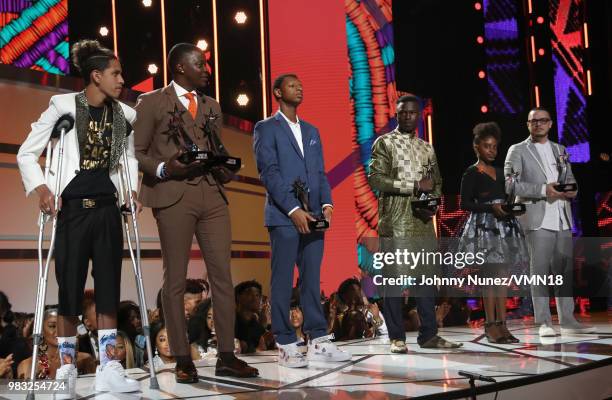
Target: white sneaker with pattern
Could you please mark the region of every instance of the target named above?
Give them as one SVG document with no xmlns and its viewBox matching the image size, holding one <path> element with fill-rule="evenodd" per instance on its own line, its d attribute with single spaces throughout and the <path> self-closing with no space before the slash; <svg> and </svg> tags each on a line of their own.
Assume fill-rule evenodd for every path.
<svg viewBox="0 0 612 400">
<path fill-rule="evenodd" d="M 279 365 L 284 366 L 290 368 L 299 368 L 307 366 L 308 362 L 305 357 L 300 350 L 297 342 L 285 345 L 277 344 L 278 350 L 279 352 L 278 357 L 278 361 Z"/>
<path fill-rule="evenodd" d="M 133 379 L 127 377 L 124 369 L 118 360 L 111 360 L 104 367 L 98 366 L 96 371 L 95 386 L 95 391 L 105 391 L 117 393 L 131 392 L 140 391 L 140 383 Z"/>
<path fill-rule="evenodd" d="M 68 393 L 62 394 L 57 394 L 54 396 L 55 400 L 61 400 L 76 399 L 76 384 L 78 373 L 77 369 L 74 364 L 65 364 L 58 369 L 56 373 L 56 380 L 66 380 L 68 385 Z"/>
<path fill-rule="evenodd" d="M 310 361 L 318 361 L 341 362 L 351 360 L 352 356 L 349 352 L 339 349 L 335 344 L 331 342 L 333 335 L 326 335 L 312 340 L 308 343 L 307 360 Z"/>
</svg>

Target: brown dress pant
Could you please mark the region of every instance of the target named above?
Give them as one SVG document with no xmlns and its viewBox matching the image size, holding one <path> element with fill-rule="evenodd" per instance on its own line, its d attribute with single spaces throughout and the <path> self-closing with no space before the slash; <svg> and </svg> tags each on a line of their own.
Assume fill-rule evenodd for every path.
<svg viewBox="0 0 612 400">
<path fill-rule="evenodd" d="M 212 186 L 203 178 L 197 185 L 188 185 L 182 198 L 172 206 L 152 209 L 157 222 L 163 258 L 164 280 L 162 290 L 162 304 L 171 352 L 175 356 L 185 356 L 190 354 L 184 311 L 184 295 L 187 271 L 193 237 L 195 235 L 204 258 L 210 282 L 212 299 L 214 306 L 214 323 L 220 352 L 230 352 L 234 351 L 235 299 L 230 267 L 231 253 L 231 226 L 228 206 L 216 186 Z"/>
</svg>

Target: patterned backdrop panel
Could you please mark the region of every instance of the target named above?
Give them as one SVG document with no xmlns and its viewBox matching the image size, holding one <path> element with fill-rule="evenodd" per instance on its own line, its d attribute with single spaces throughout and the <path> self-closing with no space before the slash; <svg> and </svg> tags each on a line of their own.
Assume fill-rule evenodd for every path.
<svg viewBox="0 0 612 400">
<path fill-rule="evenodd" d="M 588 162 L 590 158 L 589 141 L 589 134 L 587 126 L 586 103 L 586 83 L 585 72 L 583 68 L 584 46 L 582 32 L 584 20 L 584 0 L 549 0 L 550 27 L 552 44 L 552 58 L 553 62 L 558 134 L 560 142 L 566 146 L 572 162 Z"/>
<path fill-rule="evenodd" d="M 69 73 L 68 13 L 68 0 L 0 0 L 0 62 L 19 67 L 49 72 L 54 74 L 65 75 Z"/>
</svg>

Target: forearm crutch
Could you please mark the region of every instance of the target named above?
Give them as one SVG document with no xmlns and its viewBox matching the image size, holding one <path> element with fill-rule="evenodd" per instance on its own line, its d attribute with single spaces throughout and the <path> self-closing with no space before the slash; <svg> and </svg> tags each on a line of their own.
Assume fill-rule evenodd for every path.
<svg viewBox="0 0 612 400">
<path fill-rule="evenodd" d="M 54 205 L 55 213 L 52 220 L 52 229 L 48 253 L 44 262 L 43 250 L 44 228 L 48 221 L 49 217 L 40 211 L 39 216 L 38 255 L 38 281 L 34 321 L 33 326 L 33 342 L 32 359 L 30 375 L 30 380 L 35 382 L 38 357 L 38 349 L 42 342 L 42 328 L 49 268 L 50 262 L 52 258 L 56 236 L 57 221 L 59 212 L 58 208 L 61 183 L 61 173 L 63 166 L 64 138 L 67 130 L 71 129 L 72 126 L 66 127 L 65 126 L 60 129 L 58 151 L 58 168 L 56 172 L 56 177 L 54 195 Z M 47 150 L 45 164 L 45 183 L 50 172 L 50 166 L 52 155 L 52 135 L 47 146 Z M 30 392 L 26 395 L 28 400 L 36 398 L 33 392 Z"/>
<path fill-rule="evenodd" d="M 145 337 L 147 353 L 149 361 L 150 383 L 150 389 L 159 389 L 159 386 L 153 361 L 153 356 L 150 335 L 150 328 L 143 281 L 141 271 L 141 252 L 136 210 L 131 181 L 129 176 L 131 176 L 126 152 L 124 150 L 123 155 L 123 164 L 119 166 L 119 197 L 124 224 L 124 229 L 136 281 L 143 332 Z M 136 249 L 134 249 L 128 216 L 131 216 L 131 225 Z M 125 203 L 127 198 L 128 204 Z"/>
</svg>

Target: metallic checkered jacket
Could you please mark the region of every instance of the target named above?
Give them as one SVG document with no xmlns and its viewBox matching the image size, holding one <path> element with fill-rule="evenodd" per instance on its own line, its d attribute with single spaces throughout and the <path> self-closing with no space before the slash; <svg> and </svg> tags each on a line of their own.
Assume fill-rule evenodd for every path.
<svg viewBox="0 0 612 400">
<path fill-rule="evenodd" d="M 396 129 L 377 138 L 373 145 L 369 167 L 368 180 L 371 187 L 377 192 L 379 213 L 378 232 L 380 237 L 436 237 L 432 221 L 425 223 L 413 216 L 410 203 L 414 198 L 414 189 L 418 181 L 423 177 L 425 170 L 424 166 L 430 165 L 434 187 L 431 194 L 436 197 L 441 195 L 442 180 L 433 146 L 412 134 L 402 134 Z"/>
</svg>

